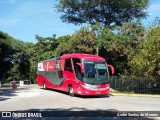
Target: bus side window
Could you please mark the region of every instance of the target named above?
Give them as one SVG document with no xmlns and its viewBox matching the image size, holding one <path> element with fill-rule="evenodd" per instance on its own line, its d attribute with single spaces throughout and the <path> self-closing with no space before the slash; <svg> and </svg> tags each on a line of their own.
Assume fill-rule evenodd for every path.
<svg viewBox="0 0 160 120">
<path fill-rule="evenodd" d="M 58 64 L 57 69 L 58 67 L 58 76 L 59 78 L 63 78 L 62 69 L 62 64 L 61 66 L 60 60 L 56 63 Z"/>
<path fill-rule="evenodd" d="M 65 65 L 64 70 L 66 70 L 72 72 L 72 70 L 71 59 L 66 59 L 65 61 Z"/>
<path fill-rule="evenodd" d="M 63 71 L 58 71 L 58 77 L 61 78 L 63 77 L 62 72 Z"/>
</svg>

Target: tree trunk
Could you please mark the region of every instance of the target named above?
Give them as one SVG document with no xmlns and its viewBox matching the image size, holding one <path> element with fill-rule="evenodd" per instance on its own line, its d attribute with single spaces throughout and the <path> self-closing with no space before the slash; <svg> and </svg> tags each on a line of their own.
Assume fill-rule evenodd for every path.
<svg viewBox="0 0 160 120">
<path fill-rule="evenodd" d="M 99 47 L 97 47 L 96 50 L 96 55 L 99 55 Z"/>
</svg>

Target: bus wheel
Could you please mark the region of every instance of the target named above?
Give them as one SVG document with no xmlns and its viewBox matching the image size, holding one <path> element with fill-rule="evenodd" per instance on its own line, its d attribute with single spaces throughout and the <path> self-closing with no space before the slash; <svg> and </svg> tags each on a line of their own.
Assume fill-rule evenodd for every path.
<svg viewBox="0 0 160 120">
<path fill-rule="evenodd" d="M 43 84 L 43 89 L 46 89 L 46 85 L 44 81 Z"/>
<path fill-rule="evenodd" d="M 74 90 L 72 86 L 69 86 L 68 91 L 70 96 L 74 96 Z"/>
</svg>

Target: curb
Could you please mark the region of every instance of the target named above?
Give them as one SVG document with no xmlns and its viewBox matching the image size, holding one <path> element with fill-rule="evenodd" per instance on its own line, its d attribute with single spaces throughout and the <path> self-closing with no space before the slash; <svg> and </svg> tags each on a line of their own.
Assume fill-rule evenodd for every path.
<svg viewBox="0 0 160 120">
<path fill-rule="evenodd" d="M 140 97 L 147 97 L 156 98 L 160 98 L 160 95 L 156 95 L 148 94 L 144 95 L 146 94 L 134 94 L 120 93 L 110 93 L 110 96 L 127 96 Z"/>
</svg>

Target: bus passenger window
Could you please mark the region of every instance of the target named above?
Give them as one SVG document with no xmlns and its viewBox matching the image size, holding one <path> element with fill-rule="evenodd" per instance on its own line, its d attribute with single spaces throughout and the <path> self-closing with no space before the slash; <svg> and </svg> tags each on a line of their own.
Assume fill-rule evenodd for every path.
<svg viewBox="0 0 160 120">
<path fill-rule="evenodd" d="M 63 71 L 58 71 L 58 77 L 61 78 L 63 77 L 62 72 Z"/>
<path fill-rule="evenodd" d="M 65 61 L 65 65 L 64 70 L 68 70 L 68 71 L 72 72 L 72 70 L 71 59 L 66 59 Z"/>
</svg>

